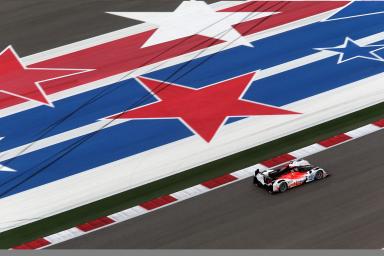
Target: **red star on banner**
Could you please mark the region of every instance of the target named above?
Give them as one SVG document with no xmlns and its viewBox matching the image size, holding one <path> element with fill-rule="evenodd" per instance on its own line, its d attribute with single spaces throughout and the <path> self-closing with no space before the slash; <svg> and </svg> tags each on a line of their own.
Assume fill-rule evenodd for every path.
<svg viewBox="0 0 384 256">
<path fill-rule="evenodd" d="M 195 133 L 199 135 L 208 142 L 210 142 L 220 127 L 224 124 L 228 117 L 240 117 L 266 115 L 281 115 L 300 114 L 294 112 L 275 107 L 241 99 L 243 95 L 251 84 L 255 73 L 251 73 L 227 80 L 198 89 L 195 89 L 162 81 L 142 77 L 136 78 L 140 83 L 154 93 L 160 101 L 143 106 L 109 117 L 109 119 L 161 119 L 178 118 Z"/>
<path fill-rule="evenodd" d="M 57 79 L 90 71 L 91 70 L 77 69 L 63 69 L 41 68 L 29 68 L 24 66 L 21 61 L 20 58 L 11 46 L 9 46 L 0 53 L 0 92 L 2 92 L 17 97 L 41 103 L 49 106 L 53 106 L 51 102 L 48 100 L 47 96 L 39 84 L 41 82 Z"/>
</svg>

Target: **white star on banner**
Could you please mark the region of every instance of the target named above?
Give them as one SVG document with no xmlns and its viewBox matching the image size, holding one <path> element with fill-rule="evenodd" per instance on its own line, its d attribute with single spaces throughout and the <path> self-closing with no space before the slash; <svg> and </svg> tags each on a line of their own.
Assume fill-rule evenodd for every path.
<svg viewBox="0 0 384 256">
<path fill-rule="evenodd" d="M 268 16 L 275 14 L 279 12 L 217 12 L 204 1 L 183 1 L 174 12 L 107 12 L 111 14 L 142 21 L 153 25 L 158 28 L 154 34 L 146 41 L 143 47 L 147 47 L 166 42 L 198 34 L 209 37 L 218 39 L 239 45 L 243 45 L 253 47 L 251 43 L 236 30 L 233 26 L 239 23 Z"/>
<path fill-rule="evenodd" d="M 343 44 L 339 46 L 323 48 L 315 48 L 316 50 L 323 51 L 327 51 L 334 52 L 339 54 L 339 58 L 337 63 L 340 64 L 352 60 L 359 58 L 384 62 L 384 59 L 376 52 L 384 49 L 384 45 L 364 45 L 360 44 L 356 41 L 348 37 L 346 37 Z"/>
</svg>

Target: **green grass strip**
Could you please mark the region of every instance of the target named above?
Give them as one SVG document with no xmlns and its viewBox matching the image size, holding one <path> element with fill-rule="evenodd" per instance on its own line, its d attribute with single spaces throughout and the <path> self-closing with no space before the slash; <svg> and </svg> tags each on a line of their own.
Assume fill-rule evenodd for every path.
<svg viewBox="0 0 384 256">
<path fill-rule="evenodd" d="M 7 249 L 13 246 L 64 230 L 93 219 L 111 214 L 120 211 L 165 194 L 169 194 L 189 187 L 218 176 L 241 169 L 278 155 L 287 153 L 343 132 L 346 132 L 382 118 L 384 118 L 384 102 L 354 113 L 322 124 L 265 144 L 235 154 L 218 160 L 163 179 L 101 200 L 33 223 L 6 232 L 0 233 L 0 248 Z"/>
</svg>

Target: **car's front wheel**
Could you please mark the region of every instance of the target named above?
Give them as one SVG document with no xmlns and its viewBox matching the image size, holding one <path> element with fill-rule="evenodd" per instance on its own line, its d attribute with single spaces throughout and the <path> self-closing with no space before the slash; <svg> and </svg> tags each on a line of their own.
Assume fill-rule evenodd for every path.
<svg viewBox="0 0 384 256">
<path fill-rule="evenodd" d="M 315 180 L 319 180 L 323 179 L 324 175 L 323 171 L 317 171 L 317 173 L 315 175 Z"/>
<path fill-rule="evenodd" d="M 279 186 L 279 192 L 282 193 L 288 190 L 288 184 L 285 182 L 281 182 Z"/>
</svg>

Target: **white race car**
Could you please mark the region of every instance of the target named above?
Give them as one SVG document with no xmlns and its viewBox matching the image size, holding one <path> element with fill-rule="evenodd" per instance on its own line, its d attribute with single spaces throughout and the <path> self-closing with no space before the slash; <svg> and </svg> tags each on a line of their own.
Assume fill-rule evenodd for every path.
<svg viewBox="0 0 384 256">
<path fill-rule="evenodd" d="M 264 171 L 256 170 L 254 176 L 253 183 L 261 187 L 266 188 L 269 192 L 273 193 L 280 192 L 284 192 L 291 188 L 296 187 L 316 180 L 320 180 L 330 175 L 324 169 L 312 165 L 307 161 L 303 159 L 298 159 L 290 162 L 286 165 L 280 168 L 276 169 L 269 169 Z"/>
</svg>

